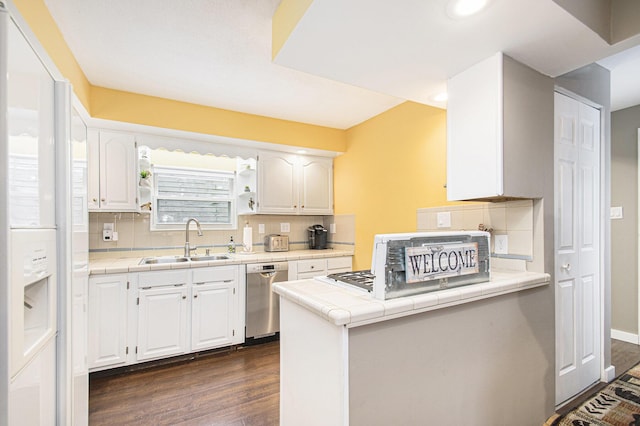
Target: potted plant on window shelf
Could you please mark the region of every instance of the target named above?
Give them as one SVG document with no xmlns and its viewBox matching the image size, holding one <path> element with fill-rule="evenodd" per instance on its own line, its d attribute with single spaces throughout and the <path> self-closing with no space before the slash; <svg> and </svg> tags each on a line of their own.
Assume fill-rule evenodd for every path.
<svg viewBox="0 0 640 426">
<path fill-rule="evenodd" d="M 150 187 L 152 186 L 151 181 L 151 172 L 148 170 L 144 170 L 140 171 L 140 178 L 139 185 L 142 187 Z"/>
</svg>

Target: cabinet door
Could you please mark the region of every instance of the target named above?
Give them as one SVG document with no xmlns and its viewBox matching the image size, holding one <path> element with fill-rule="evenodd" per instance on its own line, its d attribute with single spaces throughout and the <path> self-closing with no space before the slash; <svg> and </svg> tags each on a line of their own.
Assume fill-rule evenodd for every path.
<svg viewBox="0 0 640 426">
<path fill-rule="evenodd" d="M 313 157 L 300 157 L 300 211 L 302 214 L 317 215 L 326 215 L 333 214 L 333 162 L 331 158 Z"/>
<path fill-rule="evenodd" d="M 138 332 L 136 353 L 138 361 L 180 354 L 187 352 L 186 330 L 187 325 L 188 289 L 186 285 L 179 287 L 163 287 L 140 290 L 138 298 Z"/>
<path fill-rule="evenodd" d="M 502 54 L 497 54 L 477 64 L 453 77 L 448 81 L 447 124 L 447 195 L 449 200 L 460 200 L 498 196 L 503 195 L 503 137 Z"/>
<path fill-rule="evenodd" d="M 258 161 L 258 213 L 286 214 L 296 214 L 298 211 L 298 188 L 296 170 L 296 156 L 283 153 L 269 153 L 261 152 Z"/>
<path fill-rule="evenodd" d="M 89 283 L 88 322 L 88 365 L 90 369 L 126 363 L 127 295 L 127 275 L 107 275 L 97 278 L 90 278 Z"/>
<path fill-rule="evenodd" d="M 101 131 L 99 135 L 100 181 L 100 209 L 110 211 L 129 211 L 138 209 L 137 192 L 137 161 L 135 137 L 129 134 Z"/>
<path fill-rule="evenodd" d="M 225 282 L 194 284 L 192 291 L 192 321 L 191 350 L 196 351 L 225 346 L 232 344 L 235 333 L 233 326 L 233 298 L 235 294 L 236 282 Z"/>
</svg>

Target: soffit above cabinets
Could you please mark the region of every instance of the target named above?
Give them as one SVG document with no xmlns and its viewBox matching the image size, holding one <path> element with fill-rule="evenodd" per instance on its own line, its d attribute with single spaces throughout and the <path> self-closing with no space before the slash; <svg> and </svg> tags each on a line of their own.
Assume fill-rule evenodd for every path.
<svg viewBox="0 0 640 426">
<path fill-rule="evenodd" d="M 79 64 L 93 85 L 248 113 L 342 129 L 349 128 L 407 100 L 445 108 L 446 103 L 434 101 L 431 97 L 446 89 L 446 79 L 499 51 L 546 75 L 557 76 L 640 44 L 640 36 L 635 35 L 612 45 L 553 0 L 492 0 L 486 10 L 467 19 L 452 19 L 446 14 L 447 1 L 306 0 L 310 4 L 273 60 L 271 51 L 272 17 L 281 0 L 195 0 L 187 4 L 158 0 L 154 1 L 44 0 Z"/>
</svg>

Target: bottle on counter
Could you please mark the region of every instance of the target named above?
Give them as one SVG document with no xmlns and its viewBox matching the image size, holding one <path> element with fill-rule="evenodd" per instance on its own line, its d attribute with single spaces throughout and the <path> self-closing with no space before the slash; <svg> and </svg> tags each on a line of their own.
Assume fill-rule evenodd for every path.
<svg viewBox="0 0 640 426">
<path fill-rule="evenodd" d="M 231 253 L 235 253 L 236 251 L 236 245 L 234 241 L 233 236 L 231 236 L 228 245 L 228 252 Z"/>
</svg>

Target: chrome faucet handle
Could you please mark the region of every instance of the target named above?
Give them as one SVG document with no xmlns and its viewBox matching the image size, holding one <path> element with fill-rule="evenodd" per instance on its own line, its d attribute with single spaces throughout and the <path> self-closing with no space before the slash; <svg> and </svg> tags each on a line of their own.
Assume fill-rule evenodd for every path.
<svg viewBox="0 0 640 426">
<path fill-rule="evenodd" d="M 206 256 L 209 256 L 210 254 L 210 250 L 208 247 L 206 250 Z"/>
</svg>

